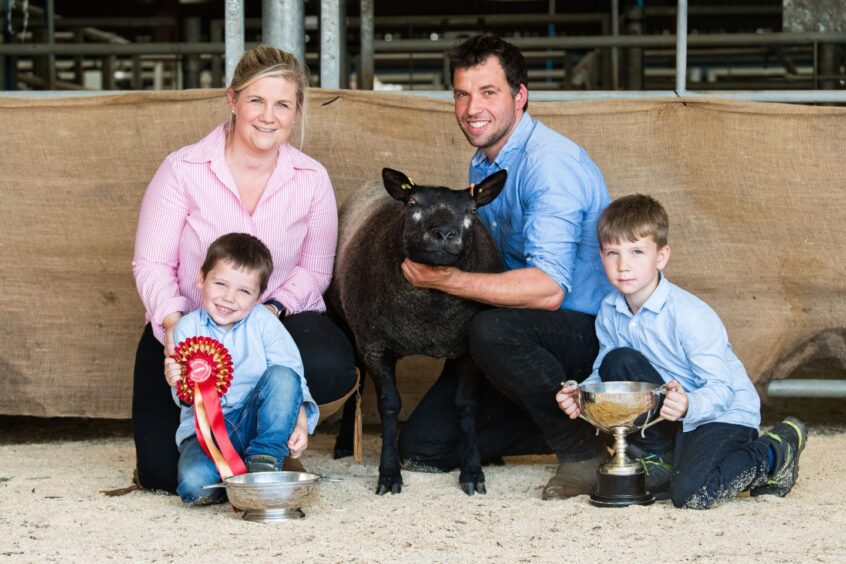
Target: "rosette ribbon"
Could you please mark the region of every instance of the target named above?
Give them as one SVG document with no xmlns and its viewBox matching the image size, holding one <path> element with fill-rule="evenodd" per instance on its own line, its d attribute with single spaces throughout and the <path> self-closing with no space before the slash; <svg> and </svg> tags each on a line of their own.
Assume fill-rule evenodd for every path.
<svg viewBox="0 0 846 564">
<path fill-rule="evenodd" d="M 214 463 L 223 480 L 234 475 L 246 473 L 246 467 L 229 439 L 221 409 L 219 398 L 229 389 L 233 374 L 233 369 L 231 356 L 223 344 L 216 340 L 208 337 L 191 337 L 179 343 L 175 350 L 173 357 L 182 367 L 182 377 L 176 387 L 177 396 L 186 405 L 194 405 L 195 413 L 195 429 L 200 444 L 204 451 Z"/>
</svg>

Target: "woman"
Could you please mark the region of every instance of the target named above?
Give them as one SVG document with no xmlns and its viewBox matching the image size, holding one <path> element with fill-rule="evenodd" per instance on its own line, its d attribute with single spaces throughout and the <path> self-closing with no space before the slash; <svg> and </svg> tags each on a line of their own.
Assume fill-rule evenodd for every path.
<svg viewBox="0 0 846 564">
<path fill-rule="evenodd" d="M 145 488 L 175 491 L 178 452 L 174 437 L 179 411 L 173 401 L 163 373 L 164 357 L 175 350 L 171 332 L 182 315 L 197 308 L 201 299 L 196 279 L 207 247 L 216 237 L 231 232 L 245 232 L 257 236 L 270 248 L 275 266 L 262 302 L 281 319 L 300 349 L 308 385 L 318 405 L 339 399 L 354 385 L 355 373 L 352 347 L 341 331 L 324 316 L 323 294 L 330 282 L 337 238 L 337 214 L 333 190 L 325 167 L 288 144 L 291 133 L 298 120 L 304 133 L 304 101 L 307 78 L 301 64 L 290 54 L 268 46 L 259 46 L 243 54 L 226 94 L 230 115 L 228 122 L 220 125 L 201 141 L 169 154 L 149 184 L 141 206 L 133 265 L 138 291 L 146 309 L 147 325 L 139 343 L 135 365 L 132 408 L 139 484 Z"/>
</svg>

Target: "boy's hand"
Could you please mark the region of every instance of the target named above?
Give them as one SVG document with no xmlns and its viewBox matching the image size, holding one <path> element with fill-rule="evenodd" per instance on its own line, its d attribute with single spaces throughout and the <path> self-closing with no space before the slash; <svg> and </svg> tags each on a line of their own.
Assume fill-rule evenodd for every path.
<svg viewBox="0 0 846 564">
<path fill-rule="evenodd" d="M 182 377 L 182 367 L 176 360 L 170 357 L 166 357 L 165 362 L 165 377 L 167 382 L 170 387 L 176 387 L 177 384 Z"/>
<path fill-rule="evenodd" d="M 571 380 L 564 383 L 562 389 L 556 394 L 555 398 L 560 408 L 569 418 L 574 419 L 578 418 L 580 411 L 578 400 L 579 391 L 577 383 Z"/>
<path fill-rule="evenodd" d="M 299 411 L 298 418 L 287 444 L 289 451 L 289 456 L 294 459 L 299 458 L 306 449 L 308 445 L 308 433 L 306 412 L 304 406 L 301 406 Z"/>
<path fill-rule="evenodd" d="M 667 391 L 660 414 L 665 419 L 671 421 L 675 421 L 681 418 L 686 414 L 688 407 L 688 399 L 684 390 L 678 381 L 674 380 L 666 384 Z"/>
</svg>

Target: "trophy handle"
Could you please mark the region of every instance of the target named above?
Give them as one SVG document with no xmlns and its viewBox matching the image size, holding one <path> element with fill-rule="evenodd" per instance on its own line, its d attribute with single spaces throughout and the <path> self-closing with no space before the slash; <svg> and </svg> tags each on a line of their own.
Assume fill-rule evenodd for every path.
<svg viewBox="0 0 846 564">
<path fill-rule="evenodd" d="M 641 428 L 640 433 L 641 437 L 645 439 L 645 430 L 650 427 L 660 422 L 666 420 L 661 416 L 660 416 L 650 422 L 648 422 Z M 659 396 L 667 394 L 668 389 L 666 384 L 663 384 L 658 387 L 652 390 L 652 392 L 655 396 Z"/>
<path fill-rule="evenodd" d="M 642 427 L 640 433 L 642 438 L 645 438 L 645 430 L 650 427 L 660 422 L 666 420 L 661 416 L 660 416 L 648 423 Z"/>
</svg>

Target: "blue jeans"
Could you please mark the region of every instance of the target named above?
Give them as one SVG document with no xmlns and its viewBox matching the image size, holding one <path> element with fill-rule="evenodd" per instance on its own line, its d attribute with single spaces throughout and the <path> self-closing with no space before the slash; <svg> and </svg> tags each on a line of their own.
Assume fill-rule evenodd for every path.
<svg viewBox="0 0 846 564">
<path fill-rule="evenodd" d="M 289 368 L 281 366 L 271 366 L 265 372 L 242 404 L 232 409 L 224 416 L 228 434 L 233 446 L 240 456 L 245 459 L 257 454 L 269 455 L 277 459 L 280 464 L 289 453 L 287 443 L 296 423 L 300 407 L 303 401 L 302 390 L 298 375 Z M 205 453 L 195 435 L 181 443 L 178 465 L 177 494 L 188 504 L 205 504 L 223 501 L 225 494 L 223 489 L 203 490 L 204 486 L 220 482 L 221 478 L 212 460 Z"/>
<path fill-rule="evenodd" d="M 701 425 L 692 431 L 684 432 L 680 422 L 662 422 L 646 430 L 644 439 L 637 433 L 630 435 L 628 441 L 647 451 L 663 455 L 666 462 L 673 464 L 671 498 L 675 506 L 696 509 L 707 509 L 766 482 L 769 472 L 769 445 L 759 438 L 757 429 L 740 425 L 714 422 Z M 619 348 L 611 351 L 605 356 L 598 371 L 603 381 L 645 381 L 659 385 L 664 383 L 660 375 L 641 353 L 631 348 Z M 666 460 L 666 454 L 674 448 L 674 459 Z"/>
</svg>

